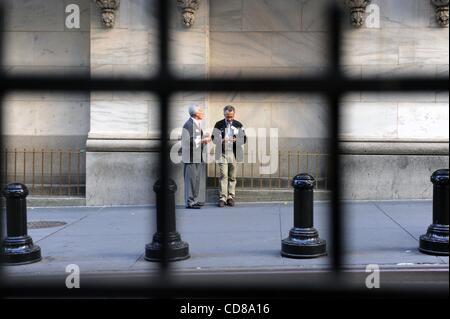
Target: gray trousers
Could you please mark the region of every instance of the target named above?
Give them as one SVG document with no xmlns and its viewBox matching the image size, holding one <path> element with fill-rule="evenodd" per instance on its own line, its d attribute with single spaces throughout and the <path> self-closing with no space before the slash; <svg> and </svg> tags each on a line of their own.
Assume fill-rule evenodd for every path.
<svg viewBox="0 0 450 319">
<path fill-rule="evenodd" d="M 185 202 L 186 206 L 191 206 L 198 202 L 204 203 L 206 195 L 206 163 L 184 163 L 184 172 L 185 194 Z"/>
</svg>

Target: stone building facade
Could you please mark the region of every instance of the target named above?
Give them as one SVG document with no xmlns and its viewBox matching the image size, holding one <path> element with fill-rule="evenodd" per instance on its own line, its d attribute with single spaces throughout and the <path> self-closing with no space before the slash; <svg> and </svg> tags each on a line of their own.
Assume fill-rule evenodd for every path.
<svg viewBox="0 0 450 319">
<path fill-rule="evenodd" d="M 153 203 L 155 199 L 151 187 L 158 173 L 157 165 L 159 136 L 158 115 L 158 100 L 154 95 L 134 92 L 98 92 L 74 94 L 60 94 L 42 92 L 38 94 L 10 93 L 3 102 L 3 123 L 6 145 L 11 148 L 80 148 L 86 150 L 86 162 L 81 166 L 86 175 L 86 205 L 129 205 Z M 172 69 L 179 77 L 218 78 L 236 78 L 266 76 L 286 77 L 300 75 L 320 74 L 327 65 L 327 30 L 326 5 L 332 0 L 217 0 L 181 1 L 171 0 L 170 42 L 172 54 L 170 60 Z M 82 73 L 97 77 L 119 78 L 148 76 L 157 70 L 157 36 L 154 0 L 123 0 L 114 8 L 114 1 L 65 0 L 1 0 L 6 9 L 6 23 L 2 34 L 5 44 L 3 67 L 10 74 L 36 73 L 72 75 Z M 433 170 L 448 166 L 449 110 L 448 92 L 386 93 L 354 92 L 343 97 L 341 135 L 343 154 L 345 199 L 386 199 L 431 198 L 431 186 L 428 179 Z M 343 68 L 347 75 L 358 79 L 418 74 L 433 77 L 449 77 L 448 1 L 414 0 L 373 0 L 369 1 L 343 1 L 348 26 L 343 35 Z M 180 127 L 187 117 L 187 105 L 194 103 L 202 104 L 207 111 L 206 126 L 210 127 L 219 119 L 224 105 L 231 104 L 237 108 L 237 118 L 250 128 L 278 128 L 281 151 L 298 150 L 324 153 L 329 128 L 326 101 L 320 96 L 312 94 L 285 94 L 234 92 L 219 94 L 181 92 L 172 98 L 171 128 Z M 80 9 L 80 24 L 78 28 L 67 28 L 68 7 L 73 3 Z M 182 187 L 180 165 L 174 165 L 175 178 L 179 187 L 178 198 L 181 203 Z"/>
</svg>

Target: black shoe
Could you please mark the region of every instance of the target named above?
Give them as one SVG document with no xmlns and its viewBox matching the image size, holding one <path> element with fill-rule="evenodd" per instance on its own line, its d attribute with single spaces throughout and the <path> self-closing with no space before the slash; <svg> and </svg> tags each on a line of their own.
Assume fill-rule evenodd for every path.
<svg viewBox="0 0 450 319">
<path fill-rule="evenodd" d="M 226 204 L 224 201 L 220 200 L 218 204 L 218 207 L 222 207 L 221 208 L 225 207 L 225 203 Z"/>
<path fill-rule="evenodd" d="M 233 199 L 228 199 L 227 201 L 227 205 L 233 207 L 235 206 L 235 203 Z"/>
<path fill-rule="evenodd" d="M 200 206 L 198 206 L 195 204 L 191 205 L 186 206 L 186 209 L 200 209 Z"/>
<path fill-rule="evenodd" d="M 198 202 L 194 205 L 202 207 L 203 206 L 206 204 L 203 202 Z"/>
</svg>

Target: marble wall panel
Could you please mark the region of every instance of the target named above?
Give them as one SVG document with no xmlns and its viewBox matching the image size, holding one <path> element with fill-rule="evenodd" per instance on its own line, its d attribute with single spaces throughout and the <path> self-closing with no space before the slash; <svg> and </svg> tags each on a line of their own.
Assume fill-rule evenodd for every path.
<svg viewBox="0 0 450 319">
<path fill-rule="evenodd" d="M 329 135 L 328 131 L 329 125 L 327 107 L 324 103 L 308 102 L 288 103 L 274 102 L 272 105 L 272 116 L 271 127 L 275 127 L 279 129 L 279 135 L 282 137 L 292 137 L 313 138 L 325 138 Z"/>
<path fill-rule="evenodd" d="M 243 0 L 242 15 L 242 27 L 244 31 L 301 31 L 301 2 L 298 0 L 279 0 L 275 1 L 265 0 Z"/>
<path fill-rule="evenodd" d="M 271 36 L 269 33 L 259 32 L 211 32 L 210 37 L 210 61 L 212 66 L 221 66 L 226 67 L 245 66 L 250 67 L 267 66 L 267 67 L 271 65 Z"/>
<path fill-rule="evenodd" d="M 89 42 L 89 32 L 75 32 L 67 31 L 65 32 L 44 32 L 34 33 L 33 38 L 33 65 L 73 66 L 88 66 L 90 62 L 88 46 Z"/>
<path fill-rule="evenodd" d="M 34 64 L 34 33 L 30 32 L 2 32 L 3 40 L 5 44 L 3 50 L 3 64 L 10 66 L 30 66 Z"/>
<path fill-rule="evenodd" d="M 242 31 L 242 12 L 243 0 L 229 0 L 225 1 L 221 0 L 210 0 L 210 21 L 211 31 Z"/>
<path fill-rule="evenodd" d="M 187 30 L 178 31 L 173 31 L 170 33 L 171 49 L 172 53 L 170 59 L 170 63 L 177 64 L 206 64 L 207 53 L 206 49 L 207 45 L 207 39 L 204 30 L 193 30 L 189 29 Z M 152 43 L 150 44 L 153 49 L 157 46 L 157 43 Z"/>
<path fill-rule="evenodd" d="M 399 103 L 398 108 L 398 138 L 405 138 L 428 139 L 441 139 L 448 140 L 449 134 L 449 107 L 448 103 Z"/>
<path fill-rule="evenodd" d="M 366 65 L 389 64 L 398 64 L 399 60 L 399 43 L 404 43 L 409 44 L 414 43 L 414 39 L 410 38 L 404 38 L 404 36 L 390 30 L 385 30 L 382 32 L 372 29 L 367 29 L 365 30 L 351 30 L 344 32 L 342 41 L 343 51 L 343 63 L 347 65 Z"/>
<path fill-rule="evenodd" d="M 342 104 L 341 117 L 341 136 L 345 138 L 352 138 L 356 137 L 361 138 L 371 138 L 390 139 L 397 138 L 398 134 L 398 110 L 397 103 L 381 102 L 367 103 L 369 102 L 350 102 Z"/>
<path fill-rule="evenodd" d="M 272 34 L 272 66 L 279 66 L 295 67 L 300 66 L 324 66 L 326 63 L 327 52 L 326 43 L 326 35 L 321 32 L 280 32 Z"/>
<path fill-rule="evenodd" d="M 146 31 L 130 31 L 126 29 L 98 30 L 94 28 L 91 32 L 91 63 L 94 64 L 141 64 L 139 65 L 149 64 L 149 33 Z"/>
<path fill-rule="evenodd" d="M 64 1 L 58 0 L 48 0 L 44 1 L 40 0 L 2 0 L 2 4 L 7 8 L 7 13 L 5 16 L 5 30 L 12 31 L 28 31 L 32 32 L 43 31 L 64 31 L 64 25 L 65 16 L 64 9 Z"/>
<path fill-rule="evenodd" d="M 328 31 L 328 19 L 324 18 L 326 14 L 327 6 L 330 2 L 330 0 L 302 0 L 301 7 L 301 23 L 302 21 L 301 30 L 304 31 Z"/>
<path fill-rule="evenodd" d="M 53 135 L 62 136 L 87 134 L 89 130 L 89 121 L 85 120 L 89 117 L 89 102 L 67 101 L 20 101 L 5 101 L 3 107 L 3 133 L 6 135 L 27 135 L 40 136 Z"/>
<path fill-rule="evenodd" d="M 91 101 L 91 108 L 90 118 L 91 122 L 91 129 L 90 133 L 114 134 L 123 133 L 127 133 L 146 134 L 148 131 L 148 117 L 149 107 L 147 101 Z"/>
</svg>

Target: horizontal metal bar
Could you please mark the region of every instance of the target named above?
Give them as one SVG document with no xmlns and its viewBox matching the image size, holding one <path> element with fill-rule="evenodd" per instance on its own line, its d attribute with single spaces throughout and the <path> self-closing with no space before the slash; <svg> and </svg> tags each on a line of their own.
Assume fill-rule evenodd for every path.
<svg viewBox="0 0 450 319">
<path fill-rule="evenodd" d="M 162 92 L 175 93 L 181 91 L 207 91 L 212 92 L 235 91 L 260 92 L 280 92 L 333 93 L 340 94 L 353 91 L 362 91 L 373 92 L 377 91 L 396 92 L 449 90 L 449 78 L 403 77 L 384 79 L 357 79 L 335 76 L 325 73 L 321 77 L 295 77 L 283 79 L 265 78 L 231 79 L 211 79 L 207 80 L 193 79 L 180 79 L 168 77 L 156 77 L 148 79 L 137 78 L 127 79 L 92 79 L 84 77 L 74 77 L 70 78 L 47 76 L 9 76 L 0 78 L 0 85 L 4 91 L 40 91 L 44 90 L 63 91 L 143 91 L 158 93 Z"/>
</svg>

